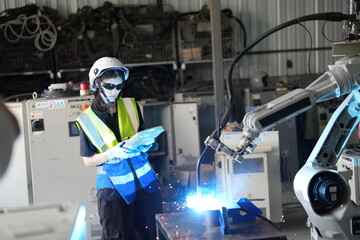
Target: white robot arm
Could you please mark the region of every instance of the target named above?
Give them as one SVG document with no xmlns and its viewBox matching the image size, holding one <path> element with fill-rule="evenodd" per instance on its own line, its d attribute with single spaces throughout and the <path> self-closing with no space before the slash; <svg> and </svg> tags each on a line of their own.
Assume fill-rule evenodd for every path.
<svg viewBox="0 0 360 240">
<path fill-rule="evenodd" d="M 347 181 L 351 177 L 351 173 L 340 173 L 334 170 L 337 161 L 352 132 L 360 120 L 360 57 L 344 57 L 338 61 L 326 72 L 305 89 L 297 89 L 276 99 L 246 115 L 243 120 L 243 137 L 239 142 L 237 154 L 242 154 L 252 151 L 255 146 L 252 141 L 261 132 L 269 129 L 280 123 L 309 109 L 319 102 L 349 94 L 333 115 L 305 164 L 296 175 L 294 182 L 295 194 L 303 206 L 309 217 L 308 225 L 319 239 L 360 239 L 360 207 L 350 200 L 350 189 Z"/>
<path fill-rule="evenodd" d="M 351 92 L 352 90 L 357 88 L 360 81 L 360 58 L 356 57 L 351 58 L 343 58 L 336 62 L 335 65 L 330 66 L 330 70 L 326 72 L 305 89 L 297 89 L 274 100 L 246 114 L 243 120 L 243 137 L 238 146 L 239 151 L 251 152 L 252 141 L 261 132 L 269 129 L 284 121 L 312 108 L 316 103 L 342 96 Z"/>
</svg>

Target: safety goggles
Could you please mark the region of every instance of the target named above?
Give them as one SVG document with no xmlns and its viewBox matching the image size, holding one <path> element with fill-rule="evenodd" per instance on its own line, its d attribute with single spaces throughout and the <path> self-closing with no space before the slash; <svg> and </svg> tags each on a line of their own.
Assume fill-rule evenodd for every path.
<svg viewBox="0 0 360 240">
<path fill-rule="evenodd" d="M 117 90 L 121 90 L 123 88 L 124 84 L 125 83 L 117 84 L 117 85 L 110 83 L 104 83 L 103 82 L 102 87 L 108 90 L 113 90 L 115 87 Z"/>
</svg>

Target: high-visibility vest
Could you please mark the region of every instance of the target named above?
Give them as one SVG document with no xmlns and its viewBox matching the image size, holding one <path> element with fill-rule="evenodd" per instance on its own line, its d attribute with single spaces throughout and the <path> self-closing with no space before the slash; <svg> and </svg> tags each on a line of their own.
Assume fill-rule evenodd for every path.
<svg viewBox="0 0 360 240">
<path fill-rule="evenodd" d="M 157 190 L 157 185 L 156 176 L 150 164 L 147 160 L 148 154 L 143 153 L 130 159 L 124 159 L 118 163 L 108 164 L 104 164 L 97 166 L 96 190 L 107 188 L 115 188 L 129 205 L 135 198 L 136 192 L 135 176 L 138 179 L 141 185 L 146 191 L 151 192 Z M 94 112 L 91 108 L 88 108 L 76 120 L 91 142 L 97 149 L 99 153 L 105 152 L 106 150 L 116 146 L 118 142 L 114 134 L 108 127 Z M 137 131 L 139 127 L 139 115 L 136 103 L 133 98 L 121 98 L 117 100 L 117 110 L 120 134 L 123 141 L 127 137 L 133 136 Z"/>
</svg>

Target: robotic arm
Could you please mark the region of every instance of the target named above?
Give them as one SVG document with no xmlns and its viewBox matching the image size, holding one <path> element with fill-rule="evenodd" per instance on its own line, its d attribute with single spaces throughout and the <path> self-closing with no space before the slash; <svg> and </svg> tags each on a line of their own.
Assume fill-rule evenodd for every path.
<svg viewBox="0 0 360 240">
<path fill-rule="evenodd" d="M 297 89 L 276 99 L 261 107 L 245 115 L 243 122 L 243 136 L 238 145 L 236 153 L 240 155 L 251 152 L 256 146 L 253 141 L 261 132 L 269 129 L 284 121 L 309 109 L 319 102 L 349 94 L 333 115 L 305 164 L 296 175 L 294 182 L 295 193 L 309 217 L 308 224 L 314 234 L 320 239 L 360 239 L 360 207 L 351 201 L 348 181 L 351 176 L 351 172 L 337 172 L 334 168 L 338 159 L 352 132 L 360 120 L 360 57 L 355 57 L 345 57 L 339 60 L 326 72 L 305 89 Z"/>
<path fill-rule="evenodd" d="M 227 154 L 237 161 L 241 161 L 243 154 L 252 152 L 256 146 L 253 141 L 261 132 L 269 129 L 284 121 L 310 109 L 318 103 L 327 100 L 340 97 L 349 94 L 334 113 L 305 164 L 297 173 L 294 180 L 294 187 L 295 193 L 308 215 L 308 225 L 311 230 L 313 239 L 344 240 L 360 239 L 360 206 L 350 200 L 350 188 L 348 182 L 353 172 L 336 172 L 336 163 L 351 134 L 360 121 L 360 57 L 359 53 L 360 39 L 360 0 L 350 0 L 350 16 L 343 28 L 343 39 L 347 41 L 333 45 L 333 51 L 354 57 L 345 57 L 335 62 L 328 70 L 305 89 L 297 89 L 276 99 L 261 107 L 245 115 L 243 122 L 243 136 L 235 150 L 229 148 L 219 141 L 216 136 L 210 136 L 204 141 L 207 146 Z M 229 71 L 229 79 L 231 79 L 232 70 L 236 65 L 241 56 L 265 37 L 273 33 L 272 29 L 257 39 L 239 54 L 235 59 Z M 289 24 L 277 26 L 276 30 L 281 29 Z M 354 50 L 357 56 L 353 56 Z"/>
<path fill-rule="evenodd" d="M 246 114 L 243 120 L 243 136 L 238 145 L 235 151 L 230 149 L 218 140 L 210 137 L 205 140 L 205 144 L 219 151 L 226 153 L 238 161 L 241 161 L 241 155 L 252 152 L 256 146 L 252 141 L 259 136 L 260 132 L 265 131 L 297 115 L 310 109 L 317 103 L 342 96 L 349 93 L 359 87 L 360 79 L 360 57 L 346 57 L 339 60 L 326 72 L 305 89 L 297 89 L 274 100 Z"/>
<path fill-rule="evenodd" d="M 316 103 L 331 99 L 336 98 L 349 93 L 353 90 L 357 88 L 360 82 L 360 57 L 354 57 L 352 58 L 343 58 L 338 61 L 326 72 L 305 89 L 297 89 L 274 100 L 265 105 L 264 105 L 245 115 L 243 122 L 243 137 L 238 145 L 238 152 L 251 152 L 255 146 L 252 142 L 259 134 L 261 132 L 272 128 L 280 123 L 312 108 Z"/>
</svg>

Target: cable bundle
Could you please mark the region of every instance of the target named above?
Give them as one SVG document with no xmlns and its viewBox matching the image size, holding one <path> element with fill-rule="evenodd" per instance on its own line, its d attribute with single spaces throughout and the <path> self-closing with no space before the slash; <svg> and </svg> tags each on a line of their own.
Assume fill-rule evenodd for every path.
<svg viewBox="0 0 360 240">
<path fill-rule="evenodd" d="M 4 37 L 8 42 L 13 43 L 17 42 L 21 39 L 30 39 L 34 38 L 34 44 L 37 49 L 41 51 L 49 51 L 55 46 L 57 38 L 57 31 L 54 25 L 50 19 L 46 16 L 40 13 L 29 16 L 24 15 L 26 14 L 20 14 L 16 19 L 8 21 L 0 25 L 0 29 L 2 29 L 4 33 Z"/>
</svg>

